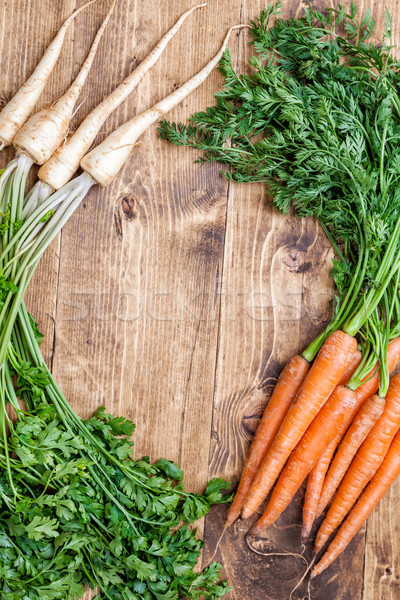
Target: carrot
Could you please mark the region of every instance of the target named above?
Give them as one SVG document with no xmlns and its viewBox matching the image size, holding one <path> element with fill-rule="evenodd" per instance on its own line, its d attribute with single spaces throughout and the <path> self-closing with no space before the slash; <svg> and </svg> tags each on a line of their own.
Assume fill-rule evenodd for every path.
<svg viewBox="0 0 400 600">
<path fill-rule="evenodd" d="M 202 70 L 169 95 L 150 108 L 136 116 L 113 132 L 100 144 L 83 157 L 80 164 L 83 170 L 91 175 L 96 182 L 103 186 L 109 185 L 119 172 L 129 157 L 136 144 L 138 139 L 152 124 L 170 111 L 176 106 L 190 93 L 196 89 L 205 81 L 222 57 L 228 43 L 229 37 L 232 31 L 239 28 L 248 27 L 247 25 L 238 25 L 230 28 L 227 33 L 219 51 Z"/>
<path fill-rule="evenodd" d="M 360 408 L 353 422 L 347 432 L 334 458 L 324 481 L 317 509 L 317 515 L 319 516 L 331 499 L 344 476 L 354 457 L 359 448 L 384 410 L 385 400 L 376 395 L 372 395 Z"/>
<path fill-rule="evenodd" d="M 101 39 L 117 1 L 113 0 L 109 10 L 101 26 L 98 31 L 88 54 L 75 80 L 64 95 L 55 102 L 52 106 L 45 108 L 34 115 L 22 126 L 15 136 L 13 143 L 18 153 L 23 152 L 32 158 L 36 164 L 40 165 L 50 158 L 66 136 L 74 111 L 76 102 L 89 73 Z"/>
<path fill-rule="evenodd" d="M 108 96 L 96 107 L 92 110 L 69 140 L 67 140 L 41 168 L 38 174 L 40 180 L 46 182 L 52 189 L 59 189 L 66 184 L 78 169 L 80 161 L 89 150 L 103 124 L 108 117 L 134 90 L 144 76 L 160 57 L 169 42 L 174 36 L 188 16 L 198 9 L 206 6 L 205 3 L 194 6 L 182 14 L 176 22 L 160 40 L 157 44 L 132 73 Z"/>
<path fill-rule="evenodd" d="M 66 34 L 69 26 L 80 12 L 95 2 L 97 0 L 91 0 L 74 11 L 64 23 L 51 43 L 37 66 L 32 74 L 25 83 L 8 103 L 4 108 L 0 114 L 0 150 L 3 148 L 12 144 L 16 134 L 25 122 L 31 113 L 43 90 L 49 78 L 61 51 Z"/>
<path fill-rule="evenodd" d="M 274 438 L 290 405 L 295 397 L 310 367 L 309 362 L 297 354 L 286 365 L 280 375 L 256 431 L 245 462 L 238 488 L 226 519 L 225 527 L 229 527 L 239 517 L 243 502 L 255 475 Z"/>
<path fill-rule="evenodd" d="M 330 396 L 349 365 L 358 344 L 354 338 L 339 330 L 330 335 L 321 348 L 296 397 L 288 411 L 276 436 L 255 477 L 245 500 L 242 511 L 242 517 L 247 518 L 251 516 L 267 496 L 289 456 L 322 406 Z"/>
<path fill-rule="evenodd" d="M 347 384 L 351 377 L 353 375 L 360 363 L 362 358 L 362 354 L 360 350 L 357 349 L 354 354 L 350 363 L 343 375 L 341 379 L 338 383 L 338 385 L 343 385 Z"/>
<path fill-rule="evenodd" d="M 400 427 L 400 374 L 392 377 L 386 397 L 385 408 L 382 414 L 361 446 L 340 485 L 325 519 L 318 532 L 315 545 L 316 551 L 320 550 L 336 527 L 341 523 L 365 487 L 377 470 L 382 462 L 393 438 Z"/>
<path fill-rule="evenodd" d="M 266 509 L 250 533 L 258 533 L 273 523 L 288 505 L 308 474 L 314 467 L 322 453 L 335 437 L 347 414 L 356 400 L 354 391 L 342 386 L 338 386 L 318 413 L 292 453 L 276 484 Z"/>
<path fill-rule="evenodd" d="M 382 498 L 400 473 L 400 432 L 398 432 L 394 438 L 386 455 L 381 465 L 340 528 L 337 534 L 320 561 L 313 569 L 310 578 L 314 578 L 330 565 L 347 546 Z"/>
<path fill-rule="evenodd" d="M 308 476 L 307 484 L 303 508 L 303 520 L 301 540 L 305 543 L 311 532 L 312 526 L 316 517 L 318 504 L 326 473 L 328 469 L 337 446 L 342 436 L 339 433 L 332 441 L 323 453 L 315 466 Z M 345 385 L 350 379 L 361 362 L 362 356 L 361 351 L 357 350 L 354 354 L 351 362 L 338 385 Z"/>
<path fill-rule="evenodd" d="M 324 483 L 325 476 L 330 464 L 339 440 L 340 440 L 340 434 L 335 436 L 331 443 L 328 445 L 313 469 L 309 472 L 303 508 L 303 520 L 301 538 L 303 544 L 306 542 L 311 532 L 312 527 L 317 514 L 317 509 L 321 491 Z"/>
<path fill-rule="evenodd" d="M 379 364 L 378 362 L 364 379 L 364 383 L 359 386 L 356 390 L 357 400 L 351 420 L 352 422 L 359 409 L 368 398 L 377 392 L 379 383 Z M 393 371 L 400 359 L 400 338 L 398 337 L 389 342 L 387 353 L 387 360 L 388 368 L 390 373 Z M 325 490 L 325 480 L 324 482 L 316 516 L 321 514 L 331 498 L 333 493 L 328 497 L 328 489 Z M 340 435 L 336 443 L 339 444 L 342 438 Z"/>
</svg>

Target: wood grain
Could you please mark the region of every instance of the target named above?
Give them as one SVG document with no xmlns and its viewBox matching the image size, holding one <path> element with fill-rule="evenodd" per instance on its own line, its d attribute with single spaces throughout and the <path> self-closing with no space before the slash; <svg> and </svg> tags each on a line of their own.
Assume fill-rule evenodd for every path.
<svg viewBox="0 0 400 600">
<path fill-rule="evenodd" d="M 188 488 L 201 491 L 211 476 L 223 476 L 237 482 L 250 440 L 277 376 L 287 360 L 307 345 L 327 321 L 332 288 L 329 273 L 332 250 L 316 223 L 274 213 L 262 185 L 232 185 L 219 175 L 219 167 L 193 165 L 194 154 L 159 141 L 153 127 L 114 184 L 106 190 L 95 187 L 45 256 L 30 288 L 28 304 L 45 334 L 45 355 L 63 391 L 81 416 L 88 415 L 101 403 L 113 412 L 125 414 L 137 423 L 136 456 L 149 455 L 153 461 L 163 455 L 179 462 L 185 470 Z M 340 559 L 311 587 L 312 600 L 396 600 L 400 592 L 399 500 L 400 484 L 396 484 Z M 285 600 L 306 567 L 302 558 L 298 558 L 302 491 L 267 536 L 246 542 L 247 523 L 235 523 L 222 540 L 216 557 L 224 563 L 224 571 L 234 589 L 229 600 Z M 98 139 L 184 82 L 214 55 L 229 25 L 254 18 L 265 4 L 262 0 L 209 0 L 208 9 L 194 13 L 168 47 L 161 61 L 146 76 L 132 97 L 106 122 Z M 82 96 L 83 102 L 74 118 L 73 127 L 139 63 L 180 14 L 192 4 L 187 0 L 119 0 Z M 0 5 L 0 104 L 7 101 L 32 70 L 62 22 L 84 0 L 4 0 Z M 52 102 L 66 88 L 78 70 L 109 3 L 100 0 L 78 18 L 68 35 L 61 59 L 40 103 Z M 222 78 L 216 71 L 207 82 L 170 114 L 172 120 L 185 120 L 189 114 L 210 104 Z M 205 520 L 206 562 L 210 559 L 220 534 L 226 509 L 220 506 Z M 230 45 L 238 70 L 247 70 L 248 33 L 242 31 L 231 38 Z M 284 1 L 284 15 L 299 16 L 306 4 L 297 0 Z M 396 40 L 400 34 L 398 1 L 388 0 L 386 4 L 392 14 Z M 372 4 L 379 31 L 383 28 L 384 4 L 377 0 Z M 308 586 L 301 586 L 292 599 L 309 598 Z M 332 0 L 315 0 L 312 4 L 318 9 L 332 5 Z M 13 156 L 11 150 L 1 153 L 1 167 Z M 356 3 L 364 10 L 370 3 L 360 0 Z M 272 553 L 293 553 L 286 556 L 265 556 Z M 311 547 L 304 554 L 309 560 Z"/>
</svg>

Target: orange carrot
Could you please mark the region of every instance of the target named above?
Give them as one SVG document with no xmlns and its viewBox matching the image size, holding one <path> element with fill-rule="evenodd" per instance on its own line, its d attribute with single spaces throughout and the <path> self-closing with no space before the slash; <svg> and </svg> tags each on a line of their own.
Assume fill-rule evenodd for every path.
<svg viewBox="0 0 400 600">
<path fill-rule="evenodd" d="M 303 508 L 303 521 L 301 539 L 304 544 L 309 537 L 317 512 L 318 504 L 326 473 L 328 469 L 337 446 L 342 436 L 338 434 L 327 447 L 323 453 L 315 466 L 309 474 L 307 484 Z M 345 385 L 350 379 L 361 362 L 362 354 L 358 349 L 354 354 L 351 362 L 338 385 Z"/>
<path fill-rule="evenodd" d="M 379 380 L 379 375 L 378 370 L 379 364 L 377 363 L 365 378 L 363 384 L 356 389 L 357 401 L 353 413 L 349 422 L 352 422 L 363 403 L 378 390 Z M 400 338 L 396 338 L 389 343 L 387 353 L 387 360 L 390 374 L 396 366 L 400 359 Z M 319 501 L 316 517 L 320 515 L 330 499 L 329 500 Z M 338 435 L 336 441 L 338 446 L 342 438 L 342 435 Z M 324 481 L 321 495 L 329 493 L 324 491 L 325 483 Z M 320 460 L 323 461 L 323 455 Z"/>
<path fill-rule="evenodd" d="M 339 330 L 330 335 L 320 350 L 295 399 L 288 411 L 276 436 L 255 477 L 244 502 L 242 513 L 242 518 L 248 518 L 260 505 L 266 497 L 276 480 L 290 454 L 297 444 L 315 416 L 334 390 L 350 363 L 357 346 L 356 339 Z"/>
<path fill-rule="evenodd" d="M 353 422 L 347 432 L 330 467 L 325 479 L 318 504 L 317 517 L 321 514 L 333 496 L 337 488 L 342 480 L 356 453 L 378 419 L 382 414 L 385 404 L 385 400 L 376 395 L 372 395 L 360 408 Z"/>
<path fill-rule="evenodd" d="M 340 485 L 327 515 L 318 532 L 315 545 L 316 551 L 320 550 L 336 527 L 341 523 L 367 484 L 376 472 L 383 460 L 393 439 L 400 427 L 400 375 L 395 375 L 391 380 L 387 394 L 384 411 L 361 446 Z"/>
<path fill-rule="evenodd" d="M 386 455 L 381 465 L 365 490 L 339 530 L 336 536 L 319 562 L 312 570 L 311 577 L 312 578 L 318 575 L 334 561 L 337 557 L 346 547 L 392 484 L 400 473 L 400 432 L 398 432 L 394 438 Z"/>
<path fill-rule="evenodd" d="M 296 354 L 286 365 L 280 375 L 268 404 L 257 428 L 244 465 L 239 485 L 225 523 L 225 527 L 229 527 L 239 517 L 243 502 L 255 475 L 275 436 L 290 405 L 295 397 L 310 367 L 309 361 Z"/>
<path fill-rule="evenodd" d="M 263 529 L 273 523 L 288 505 L 308 474 L 314 467 L 322 453 L 335 437 L 345 418 L 346 413 L 350 411 L 356 400 L 355 392 L 343 386 L 338 386 L 316 416 L 291 455 L 276 484 L 266 509 L 250 533 L 258 533 Z"/>
<path fill-rule="evenodd" d="M 360 363 L 362 358 L 362 354 L 360 350 L 357 349 L 354 354 L 350 363 L 343 375 L 341 379 L 338 383 L 338 385 L 345 385 L 350 379 L 356 370 Z"/>
<path fill-rule="evenodd" d="M 340 481 L 338 481 L 328 500 L 316 497 L 319 495 L 328 494 L 327 489 L 324 493 L 325 485 L 325 476 L 331 459 L 347 427 L 348 423 L 346 423 L 341 434 L 335 438 L 322 456 L 308 478 L 307 488 L 305 498 L 303 512 L 303 525 L 302 538 L 303 542 L 308 538 L 313 522 L 323 511 Z M 357 398 L 357 402 L 354 407 L 353 412 L 349 421 L 351 423 L 360 407 L 372 392 L 372 394 L 377 391 L 379 382 L 378 362 L 374 367 L 366 377 L 363 384 L 356 390 Z M 400 338 L 395 338 L 388 346 L 387 358 L 388 362 L 389 372 L 392 371 L 400 359 Z M 358 360 L 357 351 L 353 357 L 352 362 L 341 380 L 344 381 L 347 374 L 349 380 L 358 366 L 356 358 Z M 356 366 L 353 371 L 349 368 L 353 366 L 353 360 Z"/>
<path fill-rule="evenodd" d="M 318 504 L 326 473 L 328 469 L 338 443 L 338 438 L 340 441 L 340 435 L 336 435 L 332 441 L 327 447 L 310 473 L 309 473 L 303 508 L 303 520 L 301 538 L 303 544 L 306 542 L 311 532 L 314 521 L 316 517 Z"/>
</svg>

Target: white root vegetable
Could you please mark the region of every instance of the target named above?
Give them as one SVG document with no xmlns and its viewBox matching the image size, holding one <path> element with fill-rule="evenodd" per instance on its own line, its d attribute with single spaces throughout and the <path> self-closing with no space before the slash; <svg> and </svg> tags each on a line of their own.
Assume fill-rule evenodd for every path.
<svg viewBox="0 0 400 600">
<path fill-rule="evenodd" d="M 247 25 L 238 25 L 230 28 L 219 51 L 209 63 L 198 73 L 172 93 L 149 109 L 138 115 L 111 133 L 105 140 L 86 155 L 81 161 L 80 165 L 84 171 L 90 174 L 100 185 L 105 186 L 109 185 L 119 172 L 129 157 L 139 138 L 148 128 L 152 124 L 171 110 L 187 96 L 204 82 L 220 60 L 227 46 L 230 34 L 233 30 L 249 26 Z"/>
<path fill-rule="evenodd" d="M 248 25 L 239 25 L 233 27 L 229 30 L 219 51 L 209 63 L 198 73 L 177 90 L 140 115 L 131 120 L 108 137 L 98 148 L 86 155 L 81 163 L 84 173 L 64 186 L 59 190 L 49 195 L 51 187 L 43 181 L 28 196 L 23 212 L 26 220 L 21 228 L 13 237 L 8 245 L 18 243 L 17 251 L 18 256 L 26 251 L 33 254 L 36 250 L 36 246 L 32 245 L 32 236 L 38 235 L 40 224 L 36 222 L 43 212 L 47 210 L 49 201 L 56 212 L 52 219 L 59 219 L 63 214 L 61 207 L 66 201 L 63 194 L 72 186 L 67 199 L 73 196 L 73 211 L 94 183 L 106 185 L 112 181 L 122 167 L 139 137 L 149 125 L 165 114 L 185 98 L 189 93 L 197 88 L 208 76 L 219 61 L 227 45 L 231 31 Z M 90 161 L 86 166 L 85 159 L 94 155 L 93 169 L 90 168 Z M 79 193 L 79 198 L 74 196 L 77 188 Z M 21 154 L 17 160 L 23 158 L 25 154 Z M 107 168 L 111 157 L 111 168 Z M 80 189 L 81 183 L 84 183 L 84 188 Z M 3 252 L 8 252 L 8 246 Z M 69 199 L 65 206 L 69 205 Z"/>
<path fill-rule="evenodd" d="M 73 12 L 70 16 L 64 23 L 55 37 L 48 47 L 44 55 L 32 74 L 25 83 L 3 109 L 0 115 L 0 150 L 12 144 L 16 134 L 26 121 L 33 110 L 49 78 L 61 51 L 68 28 L 78 14 L 97 0 L 90 0 L 88 2 Z"/>
<path fill-rule="evenodd" d="M 177 32 L 187 17 L 200 7 L 206 7 L 206 2 L 195 6 L 183 13 L 173 26 L 160 40 L 152 50 L 134 71 L 107 97 L 88 115 L 77 130 L 65 144 L 61 145 L 55 153 L 41 168 L 38 173 L 39 179 L 45 182 L 54 189 L 59 189 L 69 181 L 78 168 L 80 161 L 90 148 L 104 122 L 108 117 L 133 91 L 149 69 L 153 66 L 160 57 L 169 42 Z"/>
<path fill-rule="evenodd" d="M 23 152 L 32 158 L 36 164 L 41 165 L 49 159 L 67 135 L 69 125 L 74 113 L 76 102 L 89 73 L 101 39 L 112 13 L 117 0 L 113 0 L 109 11 L 96 35 L 86 59 L 77 77 L 65 94 L 54 103 L 51 107 L 41 110 L 28 120 L 15 136 L 13 143 L 18 153 Z"/>
</svg>

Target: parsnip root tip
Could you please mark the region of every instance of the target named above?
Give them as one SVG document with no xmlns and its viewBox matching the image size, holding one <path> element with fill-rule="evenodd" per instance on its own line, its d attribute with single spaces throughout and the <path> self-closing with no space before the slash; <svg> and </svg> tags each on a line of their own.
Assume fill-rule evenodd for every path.
<svg viewBox="0 0 400 600">
<path fill-rule="evenodd" d="M 45 181 L 55 189 L 59 189 L 68 182 L 78 168 L 80 162 L 87 153 L 106 118 L 110 115 L 137 86 L 139 82 L 160 57 L 169 42 L 175 35 L 188 17 L 196 10 L 207 5 L 206 2 L 192 7 L 182 14 L 175 23 L 163 36 L 156 45 L 133 72 L 107 97 L 92 111 L 69 140 L 55 152 L 39 171 L 39 178 Z M 122 148 L 119 142 L 107 150 L 104 155 L 104 159 L 108 162 L 107 156 L 111 151 L 119 152 Z M 106 178 L 102 176 L 98 183 L 102 185 L 109 185 L 115 173 Z M 129 143 L 125 146 L 130 152 L 134 145 Z M 156 119 L 160 118 L 157 112 Z M 122 161 L 127 160 L 126 155 Z M 101 176 L 97 172 L 97 177 Z"/>
<path fill-rule="evenodd" d="M 230 32 L 234 30 L 245 28 L 250 28 L 250 25 L 248 24 L 237 24 L 239 25 L 235 25 L 230 28 L 229 31 Z"/>
<path fill-rule="evenodd" d="M 48 161 L 65 139 L 75 111 L 76 102 L 92 66 L 99 44 L 115 7 L 117 0 L 113 0 L 107 14 L 102 23 L 96 35 L 89 52 L 76 78 L 65 94 L 60 98 L 49 108 L 41 110 L 28 120 L 17 133 L 13 141 L 15 147 L 33 158 L 37 164 L 41 165 Z"/>
<path fill-rule="evenodd" d="M 5 106 L 0 114 L 0 141 L 5 146 L 11 145 L 16 135 L 24 124 L 34 108 L 48 80 L 62 49 L 66 33 L 70 25 L 78 14 L 98 0 L 88 0 L 90 1 L 75 10 L 64 22 L 56 35 L 46 50 L 33 72 L 13 97 Z"/>
</svg>

